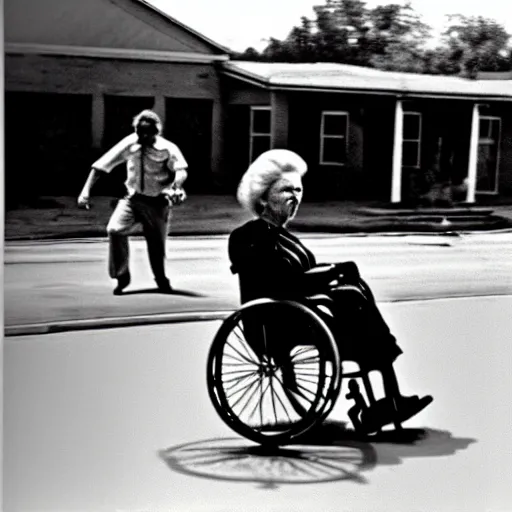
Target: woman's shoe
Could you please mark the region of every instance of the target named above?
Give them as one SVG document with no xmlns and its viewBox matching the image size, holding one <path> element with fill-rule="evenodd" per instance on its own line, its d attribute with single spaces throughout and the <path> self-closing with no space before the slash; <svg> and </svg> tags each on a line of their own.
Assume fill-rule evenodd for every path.
<svg viewBox="0 0 512 512">
<path fill-rule="evenodd" d="M 362 429 L 367 433 L 372 433 L 389 424 L 395 423 L 397 421 L 401 423 L 416 415 L 433 401 L 433 397 L 429 395 L 420 398 L 416 395 L 407 397 L 401 396 L 393 401 L 390 397 L 382 398 L 374 403 L 361 413 L 361 417 Z"/>
<path fill-rule="evenodd" d="M 403 422 L 411 418 L 417 414 L 430 404 L 433 400 L 433 396 L 428 395 L 421 397 L 416 396 L 406 397 L 402 396 L 396 401 L 397 405 L 397 417 L 398 421 Z"/>
</svg>

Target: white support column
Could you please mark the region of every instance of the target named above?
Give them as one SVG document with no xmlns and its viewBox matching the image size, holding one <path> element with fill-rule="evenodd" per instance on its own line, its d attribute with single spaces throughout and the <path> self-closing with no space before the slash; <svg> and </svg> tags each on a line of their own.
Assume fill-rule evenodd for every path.
<svg viewBox="0 0 512 512">
<path fill-rule="evenodd" d="M 93 94 L 92 105 L 92 119 L 91 126 L 92 144 L 93 148 L 98 149 L 102 147 L 105 124 L 105 107 L 104 96 L 102 92 Z"/>
<path fill-rule="evenodd" d="M 479 140 L 479 128 L 480 120 L 479 105 L 474 103 L 473 107 L 471 128 L 470 145 L 467 181 L 467 192 L 466 203 L 475 203 L 475 198 L 477 175 L 478 146 Z"/>
<path fill-rule="evenodd" d="M 402 165 L 403 128 L 403 109 L 402 100 L 397 99 L 395 111 L 394 136 L 393 152 L 392 175 L 391 203 L 399 203 L 401 200 Z"/>
</svg>

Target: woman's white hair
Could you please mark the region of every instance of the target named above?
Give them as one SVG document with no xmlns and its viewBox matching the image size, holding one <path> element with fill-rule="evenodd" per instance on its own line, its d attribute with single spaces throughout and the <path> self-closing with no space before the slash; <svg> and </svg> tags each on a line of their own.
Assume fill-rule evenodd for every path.
<svg viewBox="0 0 512 512">
<path fill-rule="evenodd" d="M 289 150 L 283 149 L 272 149 L 261 154 L 249 167 L 242 177 L 237 190 L 237 198 L 240 204 L 246 209 L 257 215 L 261 214 L 261 199 L 265 196 L 272 185 L 287 173 L 298 173 L 302 177 L 307 171 L 307 164 L 299 155 Z"/>
</svg>

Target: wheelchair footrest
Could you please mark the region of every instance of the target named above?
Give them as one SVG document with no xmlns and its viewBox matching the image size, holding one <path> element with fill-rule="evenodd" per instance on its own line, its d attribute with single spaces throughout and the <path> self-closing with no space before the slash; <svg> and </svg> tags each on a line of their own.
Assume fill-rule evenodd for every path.
<svg viewBox="0 0 512 512">
<path fill-rule="evenodd" d="M 361 433 L 368 434 L 379 432 L 383 426 L 394 423 L 396 428 L 401 428 L 401 423 L 416 415 L 433 401 L 432 397 L 428 395 L 421 398 L 417 396 L 405 397 L 401 396 L 396 399 L 389 397 L 385 397 L 368 405 L 361 393 L 358 385 L 354 378 L 349 381 L 349 392 L 346 397 L 355 401 L 355 405 L 349 410 L 348 414 L 356 431 Z"/>
</svg>

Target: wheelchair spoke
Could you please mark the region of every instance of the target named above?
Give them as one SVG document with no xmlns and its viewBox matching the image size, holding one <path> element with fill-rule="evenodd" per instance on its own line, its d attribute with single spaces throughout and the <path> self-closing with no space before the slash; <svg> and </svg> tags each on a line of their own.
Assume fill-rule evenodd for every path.
<svg viewBox="0 0 512 512">
<path fill-rule="evenodd" d="M 255 372 L 255 368 L 247 368 L 248 364 L 245 364 L 245 369 L 241 368 L 239 369 L 223 370 L 222 374 L 225 375 L 230 375 L 243 374 L 248 373 Z M 239 366 L 243 366 L 241 365 L 236 365 Z M 224 366 L 228 366 L 230 365 L 226 365 Z"/>
<path fill-rule="evenodd" d="M 272 377 L 270 380 L 271 393 L 272 409 L 274 413 L 275 423 L 277 424 L 278 422 L 276 406 L 276 395 L 281 404 L 282 404 L 280 397 L 276 394 L 276 390 L 274 388 L 274 380 Z M 286 414 L 287 412 L 283 404 L 283 407 L 285 411 Z M 288 414 L 288 418 L 291 422 L 291 420 Z"/>
<path fill-rule="evenodd" d="M 236 387 L 241 385 L 242 384 L 246 381 L 255 377 L 257 378 L 257 374 L 256 372 L 252 372 L 251 374 L 241 377 L 232 378 L 228 379 L 223 379 L 223 383 L 225 387 L 226 391 L 230 391 Z"/>
<path fill-rule="evenodd" d="M 293 357 L 293 361 L 297 364 L 303 364 L 301 365 L 310 364 L 317 364 L 320 362 L 320 358 L 318 354 L 314 355 L 312 355 L 312 356 L 299 358 L 295 356 Z"/>
<path fill-rule="evenodd" d="M 267 388 L 263 391 L 263 378 L 259 378 L 259 382 L 260 398 L 254 406 L 252 410 L 248 415 L 249 420 L 253 418 L 255 413 L 259 408 L 260 418 L 260 425 L 263 425 L 263 402 L 264 396 L 267 390 L 268 390 L 269 384 L 267 384 Z"/>
<path fill-rule="evenodd" d="M 257 364 L 257 363 L 256 359 L 251 359 L 246 356 L 239 350 L 233 346 L 231 342 L 227 342 L 227 346 L 232 349 L 235 353 L 239 355 L 240 359 L 241 360 L 245 361 L 248 363 L 253 364 Z M 231 356 L 232 358 L 236 360 L 235 356 Z M 225 354 L 228 356 L 229 358 L 229 354 Z M 241 345 L 244 346 L 244 344 Z"/>
<path fill-rule="evenodd" d="M 259 380 L 258 376 L 253 376 L 244 380 L 246 381 L 250 379 L 250 383 L 244 383 L 235 390 L 228 394 L 226 392 L 226 397 L 229 403 L 231 399 L 233 399 L 237 395 L 241 395 L 230 405 L 233 409 L 248 393 L 250 393 L 252 388 L 257 384 Z M 235 386 L 232 386 L 232 390 Z"/>
<path fill-rule="evenodd" d="M 265 325 L 262 326 L 263 335 L 263 339 L 264 355 L 265 355 L 268 357 L 269 357 L 269 353 L 267 343 L 267 334 Z"/>
<path fill-rule="evenodd" d="M 248 357 L 252 360 L 258 359 L 258 356 L 254 352 L 251 347 L 244 329 L 239 323 L 233 332 L 240 342 L 242 346 Z M 234 331 L 240 331 L 241 335 Z"/>
<path fill-rule="evenodd" d="M 312 384 L 317 384 L 318 382 L 318 378 L 310 378 L 308 377 L 313 377 L 316 375 L 310 374 L 303 375 L 297 372 L 295 373 L 297 374 L 295 375 L 300 376 L 300 380 L 303 382 L 306 382 Z"/>
<path fill-rule="evenodd" d="M 240 411 L 240 415 L 243 413 L 248 406 L 257 391 L 258 385 L 261 379 L 261 378 L 257 379 L 246 388 L 245 393 L 240 396 L 231 406 L 233 410 L 240 403 L 243 398 L 247 396 L 247 393 L 251 393 L 250 394 L 245 404 Z"/>
<path fill-rule="evenodd" d="M 257 381 L 258 377 L 253 375 L 238 380 L 229 386 L 225 387 L 226 394 L 226 398 L 228 401 L 234 398 L 235 396 L 248 391 Z M 240 396 L 243 397 L 243 394 Z"/>
<path fill-rule="evenodd" d="M 313 402 L 316 395 L 316 392 L 310 391 L 312 390 L 306 387 L 301 384 L 297 383 L 297 387 L 301 390 L 300 394 L 305 400 L 309 400 L 311 404 Z M 307 393 L 311 398 L 309 399 L 306 396 Z"/>
<path fill-rule="evenodd" d="M 296 354 L 297 355 L 299 355 L 310 352 L 310 351 L 315 350 L 315 348 L 311 346 L 304 346 L 301 348 L 297 349 Z"/>
<path fill-rule="evenodd" d="M 252 363 L 249 363 L 245 361 L 241 361 L 230 354 L 224 354 L 224 357 L 232 359 L 235 362 L 223 362 L 223 366 L 231 367 L 242 366 L 248 366 Z"/>
</svg>

